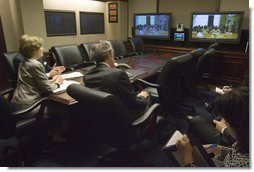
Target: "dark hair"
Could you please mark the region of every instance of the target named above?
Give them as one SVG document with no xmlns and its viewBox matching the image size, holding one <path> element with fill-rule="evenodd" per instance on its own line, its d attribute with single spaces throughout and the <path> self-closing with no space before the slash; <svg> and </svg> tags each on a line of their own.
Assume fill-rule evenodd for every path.
<svg viewBox="0 0 254 172">
<path fill-rule="evenodd" d="M 236 88 L 229 92 L 223 95 L 218 96 L 215 100 L 215 105 L 216 111 L 220 113 L 223 118 L 229 123 L 230 127 L 232 127 L 236 133 L 237 140 L 239 146 L 238 151 L 244 153 L 249 153 L 249 88 L 247 87 L 238 87 L 240 88 Z"/>
</svg>

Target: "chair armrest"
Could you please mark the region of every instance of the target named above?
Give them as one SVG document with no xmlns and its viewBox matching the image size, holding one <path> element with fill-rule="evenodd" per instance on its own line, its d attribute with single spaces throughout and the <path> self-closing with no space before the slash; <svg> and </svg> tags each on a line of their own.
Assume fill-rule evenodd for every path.
<svg viewBox="0 0 254 172">
<path fill-rule="evenodd" d="M 46 97 L 44 97 L 37 101 L 32 105 L 27 108 L 20 110 L 18 110 L 12 113 L 12 115 L 14 115 L 18 117 L 19 115 L 23 115 L 28 113 L 35 109 L 37 107 L 43 104 L 47 105 L 45 104 L 47 104 L 49 99 Z"/>
<path fill-rule="evenodd" d="M 160 104 L 156 103 L 154 104 L 146 111 L 144 115 L 143 115 L 134 121 L 132 122 L 132 126 L 138 126 L 138 125 L 143 123 L 144 121 L 148 120 L 151 115 L 160 107 Z"/>
<path fill-rule="evenodd" d="M 140 84 L 151 87 L 156 88 L 160 88 L 161 86 L 159 84 L 151 83 L 142 79 L 138 79 L 134 80 L 135 85 L 136 84 Z"/>
<path fill-rule="evenodd" d="M 139 55 L 138 53 L 129 53 L 125 55 L 123 56 L 126 57 L 127 57 Z"/>
<path fill-rule="evenodd" d="M 90 62 L 84 61 L 83 63 L 79 64 L 74 64 L 65 68 L 67 69 L 64 71 L 72 71 L 82 68 L 94 65 L 96 65 L 96 62 Z"/>
<path fill-rule="evenodd" d="M 14 93 L 15 89 L 16 88 L 7 88 L 9 89 L 2 90 L 0 93 L 3 97 L 4 95 Z"/>
<path fill-rule="evenodd" d="M 82 65 L 82 67 L 86 67 L 94 65 L 96 65 L 96 62 L 92 61 L 85 61 Z"/>
<path fill-rule="evenodd" d="M 3 96 L 8 95 L 7 98 L 8 101 L 10 102 L 13 96 L 15 89 L 16 88 L 10 88 L 6 89 L 0 92 L 1 95 Z"/>
</svg>

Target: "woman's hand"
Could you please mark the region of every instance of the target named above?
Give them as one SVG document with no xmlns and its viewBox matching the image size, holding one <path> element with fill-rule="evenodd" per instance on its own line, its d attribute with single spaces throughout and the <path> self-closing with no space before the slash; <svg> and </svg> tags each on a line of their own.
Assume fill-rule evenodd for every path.
<svg viewBox="0 0 254 172">
<path fill-rule="evenodd" d="M 193 148 L 189 141 L 188 137 L 185 135 L 183 135 L 183 138 L 177 141 L 176 146 L 178 150 L 182 153 L 185 166 L 186 165 L 188 165 L 194 162 L 192 154 L 193 150 Z"/>
<path fill-rule="evenodd" d="M 64 82 L 64 78 L 62 78 L 62 77 L 58 75 L 58 76 L 55 77 L 55 83 L 60 84 L 60 85 Z"/>
<path fill-rule="evenodd" d="M 49 73 L 50 77 L 55 77 L 53 76 L 60 75 L 66 68 L 63 66 L 56 66 L 56 62 L 53 67 L 52 68 L 52 69 Z"/>
<path fill-rule="evenodd" d="M 214 144 L 205 144 L 207 145 L 203 145 L 204 148 L 208 154 L 212 153 L 216 156 L 219 156 L 221 154 L 222 146 L 218 145 L 215 146 Z"/>
</svg>

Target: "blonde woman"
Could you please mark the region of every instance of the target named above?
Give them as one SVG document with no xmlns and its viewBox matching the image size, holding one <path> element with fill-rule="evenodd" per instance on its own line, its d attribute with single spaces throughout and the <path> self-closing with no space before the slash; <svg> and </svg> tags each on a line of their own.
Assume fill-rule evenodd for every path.
<svg viewBox="0 0 254 172">
<path fill-rule="evenodd" d="M 43 56 L 43 50 L 44 52 L 43 43 L 43 39 L 35 36 L 23 35 L 20 42 L 20 53 L 24 56 L 24 60 L 20 63 L 17 81 L 17 86 L 12 99 L 12 102 L 17 109 L 21 109 L 27 107 L 31 105 L 42 97 L 47 95 L 51 93 L 56 89 L 60 87 L 64 80 L 61 76 L 57 75 L 52 78 L 54 79 L 49 80 L 46 74 L 44 67 L 38 60 L 39 58 Z M 61 123 L 58 129 L 53 135 L 53 140 L 56 141 L 62 142 L 66 141 L 62 137 L 62 133 L 66 130 L 66 126 L 63 126 L 63 124 L 67 125 L 66 124 L 67 115 L 61 114 Z M 50 104 L 48 108 L 49 113 L 54 114 L 54 109 L 58 107 L 54 105 L 54 108 L 50 108 L 51 106 Z M 60 107 L 64 112 L 64 108 Z M 57 113 L 60 113 L 57 109 Z M 30 115 L 34 115 L 32 112 Z M 53 109 L 53 113 L 51 112 Z"/>
</svg>

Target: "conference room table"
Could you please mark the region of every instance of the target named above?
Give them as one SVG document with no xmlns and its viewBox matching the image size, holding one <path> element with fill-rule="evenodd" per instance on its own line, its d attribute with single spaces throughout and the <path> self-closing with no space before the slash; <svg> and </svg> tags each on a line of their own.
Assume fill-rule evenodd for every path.
<svg viewBox="0 0 254 172">
<path fill-rule="evenodd" d="M 141 74 L 139 74 L 132 79 L 131 78 L 131 82 L 136 79 L 144 79 L 156 74 L 159 70 L 160 71 L 170 58 L 172 58 L 177 56 L 180 54 L 172 53 L 168 53 L 152 52 L 154 53 L 131 56 L 117 60 L 117 63 L 125 63 L 129 65 L 133 71 L 137 71 Z M 58 94 L 53 94 L 53 93 L 48 96 L 49 99 L 67 105 L 72 105 L 76 103 L 77 103 L 77 101 L 68 95 L 66 91 L 62 93 Z M 88 67 L 83 68 L 76 70 L 84 74 L 96 66 L 90 66 Z M 85 84 L 83 82 L 83 77 L 81 77 L 73 79 L 81 84 Z"/>
</svg>

